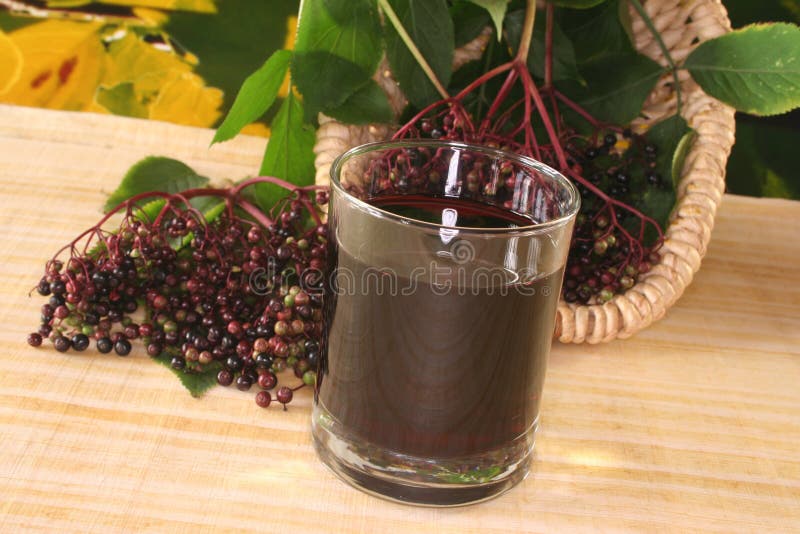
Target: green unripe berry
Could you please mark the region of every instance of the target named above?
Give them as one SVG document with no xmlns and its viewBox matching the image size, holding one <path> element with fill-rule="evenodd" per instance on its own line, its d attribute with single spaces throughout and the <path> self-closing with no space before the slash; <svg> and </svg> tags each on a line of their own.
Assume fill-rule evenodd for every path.
<svg viewBox="0 0 800 534">
<path fill-rule="evenodd" d="M 304 383 L 305 384 L 309 386 L 314 386 L 316 381 L 316 372 L 312 370 L 307 370 L 303 375 L 302 379 Z"/>
<path fill-rule="evenodd" d="M 606 252 L 608 248 L 608 243 L 604 240 L 599 240 L 594 243 L 593 251 L 594 249 L 595 254 L 600 255 L 604 255 Z"/>
</svg>

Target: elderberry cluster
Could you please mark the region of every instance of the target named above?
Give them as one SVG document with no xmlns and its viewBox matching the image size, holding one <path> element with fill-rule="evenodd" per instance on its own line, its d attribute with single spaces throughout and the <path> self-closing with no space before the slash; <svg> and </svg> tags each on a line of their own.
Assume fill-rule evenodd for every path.
<svg viewBox="0 0 800 534">
<path fill-rule="evenodd" d="M 126 213 L 119 227 L 111 233 L 97 225 L 68 246 L 69 258 L 65 263 L 56 258 L 49 262 L 35 290 L 50 301 L 42 307 L 40 330 L 28 336 L 28 343 L 37 347 L 48 337 L 59 352 L 86 350 L 93 339 L 98 352 L 129 355 L 132 341 L 140 338 L 150 356 L 168 360 L 174 369 L 187 373 L 216 372 L 219 385 L 234 384 L 243 392 L 258 384 L 257 404 L 265 408 L 273 399 L 284 405 L 292 400 L 294 389 L 315 384 L 322 324 L 321 274 L 326 264 L 327 229 L 314 209 L 328 200 L 325 193 L 314 195 L 299 189 L 282 206 L 282 212 L 274 221 L 261 216 L 259 221 L 239 213 L 238 206 L 246 201 L 217 189 L 229 208 L 210 224 L 186 200 L 192 191 L 177 196 L 159 195 L 166 200 L 159 214 L 151 220 L 131 201 L 119 207 Z M 278 386 L 278 374 L 290 366 L 301 383 L 293 387 L 281 386 L 272 397 L 270 391 Z"/>
<path fill-rule="evenodd" d="M 591 138 L 575 135 L 570 138 L 565 147 L 570 157 L 570 164 L 580 167 L 589 184 L 577 184 L 583 200 L 581 212 L 577 217 L 564 281 L 563 296 L 566 301 L 584 304 L 601 304 L 632 287 L 640 274 L 647 272 L 660 256 L 645 243 L 641 222 L 632 217 L 631 212 L 617 205 L 611 205 L 597 194 L 595 188 L 617 202 L 633 206 L 638 198 L 649 189 L 659 189 L 662 185 L 662 178 L 657 170 L 658 147 L 643 136 L 625 129 L 620 132 L 597 133 Z"/>
<path fill-rule="evenodd" d="M 556 88 L 551 79 L 538 87 L 523 57 L 516 57 L 485 72 L 453 96 L 433 103 L 421 110 L 395 132 L 394 139 L 425 138 L 451 140 L 493 147 L 530 156 L 561 172 L 578 187 L 583 199 L 570 252 L 563 292 L 564 299 L 570 303 L 595 304 L 606 302 L 634 285 L 638 277 L 660 259 L 656 252 L 664 236 L 658 222 L 641 209 L 643 195 L 653 188 L 663 188 L 664 178 L 658 174 L 658 148 L 640 135 L 634 135 L 627 129 L 604 123 Z M 492 99 L 486 100 L 485 93 L 489 84 L 505 79 Z M 503 184 L 491 184 L 500 195 Z"/>
<path fill-rule="evenodd" d="M 628 128 L 606 127 L 588 135 L 578 133 L 563 125 L 560 139 L 566 158 L 564 172 L 576 183 L 582 198 L 581 212 L 577 217 L 566 270 L 562 296 L 566 302 L 584 304 L 601 304 L 632 287 L 640 275 L 660 260 L 656 250 L 660 240 L 646 234 L 647 226 L 654 226 L 660 236 L 660 230 L 653 221 L 634 208 L 646 190 L 662 188 L 663 178 L 657 171 L 658 147 L 641 135 L 632 133 Z M 398 137 L 416 136 L 427 138 L 464 141 L 515 152 L 531 153 L 530 146 L 508 133 L 505 116 L 489 122 L 483 121 L 480 127 L 473 126 L 473 118 L 459 105 L 451 102 L 446 106 L 407 124 L 398 131 Z M 406 193 L 424 189 L 425 182 L 416 175 L 425 174 L 434 188 L 445 171 L 428 165 L 418 169 L 407 166 L 401 156 L 395 159 L 381 161 L 377 170 L 387 177 L 377 181 L 379 193 Z M 479 161 L 464 176 L 465 193 L 510 208 L 514 207 L 515 172 L 509 163 L 502 170 L 504 179 L 488 181 Z M 539 157 L 544 163 L 559 168 L 557 153 L 553 145 L 537 145 Z"/>
</svg>

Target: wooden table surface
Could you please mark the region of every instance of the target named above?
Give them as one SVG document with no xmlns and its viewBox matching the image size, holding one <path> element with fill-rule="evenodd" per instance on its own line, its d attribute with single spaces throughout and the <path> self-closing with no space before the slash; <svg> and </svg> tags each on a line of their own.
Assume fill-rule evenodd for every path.
<svg viewBox="0 0 800 534">
<path fill-rule="evenodd" d="M 149 153 L 179 158 L 209 177 L 240 179 L 258 167 L 265 140 L 244 137 L 208 150 L 212 131 L 133 119 L 0 106 L 0 324 L 0 532 L 195 532 L 243 529 L 273 532 L 423 532 L 688 531 L 800 532 L 800 203 L 727 196 L 720 211 L 709 252 L 693 284 L 665 319 L 631 339 L 598 346 L 554 346 L 546 383 L 541 427 L 531 477 L 506 495 L 481 505 L 452 509 L 428 509 L 393 504 L 362 494 L 336 479 L 315 457 L 309 434 L 310 395 L 304 390 L 288 411 L 258 409 L 251 394 L 217 387 L 200 399 L 191 398 L 168 370 L 154 363 L 138 347 L 128 359 L 88 352 L 63 355 L 50 348 L 33 349 L 25 343 L 26 334 L 36 328 L 42 299 L 27 297 L 48 255 L 99 218 L 99 207 L 129 166 Z"/>
</svg>

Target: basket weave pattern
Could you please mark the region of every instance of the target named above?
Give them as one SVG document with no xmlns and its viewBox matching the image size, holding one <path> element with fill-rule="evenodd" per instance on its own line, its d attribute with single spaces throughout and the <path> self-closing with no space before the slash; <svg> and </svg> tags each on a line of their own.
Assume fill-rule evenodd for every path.
<svg viewBox="0 0 800 534">
<path fill-rule="evenodd" d="M 682 115 L 698 135 L 685 160 L 677 190 L 678 200 L 665 233 L 665 240 L 660 250 L 661 260 L 648 272 L 640 276 L 632 288 L 602 305 L 581 305 L 559 302 L 555 336 L 562 342 L 596 343 L 629 337 L 662 317 L 681 295 L 699 268 L 709 241 L 715 215 L 725 189 L 724 175 L 727 159 L 734 141 L 734 110 L 703 93 L 684 71 L 679 71 L 683 100 Z M 643 3 L 675 62 L 680 63 L 697 44 L 730 31 L 730 23 L 721 0 L 650 0 Z M 355 126 L 342 124 L 321 114 L 315 149 L 318 184 L 328 183 L 331 162 L 347 149 L 360 144 L 387 139 L 393 131 L 390 125 Z M 642 128 L 675 112 L 677 104 L 672 75 L 668 74 L 660 80 L 646 102 L 641 116 L 633 125 Z M 632 11 L 631 15 L 636 49 L 665 66 L 666 61 L 658 44 L 641 19 Z M 406 102 L 384 62 L 374 77 L 387 94 L 394 111 L 399 112 Z M 489 30 L 455 53 L 454 67 L 478 57 L 490 34 Z"/>
</svg>

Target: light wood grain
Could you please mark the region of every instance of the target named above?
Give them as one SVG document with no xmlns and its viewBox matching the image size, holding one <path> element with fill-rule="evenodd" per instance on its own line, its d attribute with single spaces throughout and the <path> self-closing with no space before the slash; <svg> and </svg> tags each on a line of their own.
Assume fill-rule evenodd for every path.
<svg viewBox="0 0 800 534">
<path fill-rule="evenodd" d="M 593 531 L 800 531 L 800 275 L 800 203 L 725 196 L 706 261 L 693 284 L 667 317 L 633 338 L 599 346 L 554 346 L 545 391 L 542 426 L 532 476 L 508 494 L 482 505 L 450 510 L 423 509 L 393 504 L 362 494 L 339 481 L 316 460 L 309 438 L 310 396 L 304 391 L 288 411 L 258 409 L 250 395 L 218 387 L 199 400 L 191 398 L 167 370 L 151 362 L 139 348 L 128 359 L 88 353 L 66 355 L 25 345 L 25 335 L 36 326 L 41 299 L 27 296 L 46 259 L 58 246 L 97 220 L 101 203 L 130 164 L 151 152 L 180 158 L 212 178 L 241 178 L 257 168 L 265 141 L 246 137 L 207 150 L 211 131 L 129 119 L 0 106 L 0 262 L 0 476 L 0 532 L 204 532 L 240 529 L 291 532 L 370 532 L 433 531 L 439 533 Z"/>
</svg>

